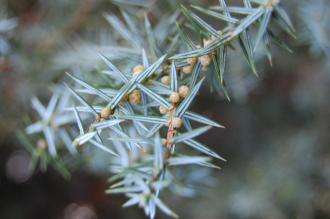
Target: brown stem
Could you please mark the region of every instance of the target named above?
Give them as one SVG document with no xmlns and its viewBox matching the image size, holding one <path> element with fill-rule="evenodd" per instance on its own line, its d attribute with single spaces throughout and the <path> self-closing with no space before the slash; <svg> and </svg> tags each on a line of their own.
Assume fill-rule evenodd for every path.
<svg viewBox="0 0 330 219">
<path fill-rule="evenodd" d="M 165 144 L 166 148 L 170 150 L 171 149 L 173 144 L 172 143 L 172 139 L 176 133 L 176 131 L 173 125 L 173 118 L 175 117 L 176 109 L 176 105 L 173 105 L 172 109 L 170 109 L 169 114 L 169 122 L 168 126 L 169 126 L 167 133 L 166 143 Z"/>
<path fill-rule="evenodd" d="M 169 115 L 169 120 L 167 134 L 165 145 L 165 146 L 167 149 L 167 150 L 164 155 L 165 160 L 166 159 L 169 159 L 172 155 L 172 154 L 171 150 L 173 145 L 172 140 L 176 133 L 176 129 L 175 129 L 172 121 L 175 116 L 176 111 L 177 107 L 175 103 L 171 109 L 170 108 Z M 159 178 L 166 169 L 167 168 L 167 164 L 165 161 L 163 168 L 153 176 L 152 180 L 153 182 L 158 180 Z"/>
</svg>

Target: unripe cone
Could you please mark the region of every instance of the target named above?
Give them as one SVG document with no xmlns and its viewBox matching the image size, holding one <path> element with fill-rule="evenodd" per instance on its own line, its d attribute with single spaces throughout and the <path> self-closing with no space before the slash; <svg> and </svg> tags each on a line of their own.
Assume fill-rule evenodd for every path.
<svg viewBox="0 0 330 219">
<path fill-rule="evenodd" d="M 159 107 L 159 112 L 164 115 L 165 114 L 169 111 L 168 110 L 166 107 L 162 106 Z"/>
<path fill-rule="evenodd" d="M 111 114 L 112 112 L 110 108 L 108 107 L 106 107 L 102 109 L 100 114 L 101 118 L 108 118 Z"/>
<path fill-rule="evenodd" d="M 194 65 L 197 63 L 197 57 L 190 57 L 192 58 L 188 58 L 187 61 L 189 64 L 193 66 Z"/>
<path fill-rule="evenodd" d="M 166 64 L 163 66 L 163 72 L 166 74 L 170 72 L 171 66 Z"/>
<path fill-rule="evenodd" d="M 176 92 L 172 92 L 169 98 L 169 100 L 173 103 L 178 103 L 180 100 L 180 95 Z"/>
<path fill-rule="evenodd" d="M 129 101 L 129 94 L 127 94 L 123 96 L 122 100 Z"/>
<path fill-rule="evenodd" d="M 184 66 L 182 69 L 182 72 L 185 74 L 191 74 L 193 70 L 193 69 L 192 65 L 186 65 L 188 66 Z"/>
<path fill-rule="evenodd" d="M 190 91 L 189 87 L 185 85 L 183 85 L 179 87 L 179 95 L 182 99 L 183 98 L 187 97 Z"/>
<path fill-rule="evenodd" d="M 144 70 L 144 66 L 142 65 L 138 65 L 134 67 L 133 70 L 133 76 L 135 76 L 143 72 Z"/>
<path fill-rule="evenodd" d="M 132 104 L 139 104 L 141 101 L 141 94 L 138 90 L 134 90 L 129 96 L 129 102 Z"/>
<path fill-rule="evenodd" d="M 211 63 L 211 57 L 208 55 L 204 55 L 200 57 L 200 61 L 202 66 L 205 67 L 209 66 Z"/>
<path fill-rule="evenodd" d="M 161 82 L 166 85 L 169 85 L 170 83 L 170 77 L 168 76 L 164 76 L 161 78 Z"/>
</svg>

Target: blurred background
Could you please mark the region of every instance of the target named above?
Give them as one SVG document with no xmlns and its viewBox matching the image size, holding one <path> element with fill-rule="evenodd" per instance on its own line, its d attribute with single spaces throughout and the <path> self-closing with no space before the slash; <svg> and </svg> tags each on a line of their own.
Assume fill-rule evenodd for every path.
<svg viewBox="0 0 330 219">
<path fill-rule="evenodd" d="M 183 218 L 200 219 L 263 218 L 278 219 L 301 218 L 305 219 L 330 218 L 330 63 L 330 3 L 325 0 L 285 1 L 288 13 L 292 16 L 298 35 L 296 40 L 288 38 L 287 42 L 293 50 L 293 55 L 275 48 L 272 68 L 263 57 L 258 65 L 260 75 L 257 79 L 247 67 L 242 57 L 238 57 L 233 50 L 228 66 L 227 79 L 231 102 L 216 93 L 211 94 L 206 85 L 194 104 L 194 110 L 204 114 L 226 126 L 224 130 L 214 129 L 200 139 L 228 160 L 226 163 L 218 163 L 223 170 L 213 172 L 212 185 L 195 198 L 189 199 L 172 196 L 167 198 L 167 203 Z M 108 174 L 104 172 L 96 172 L 84 166 L 74 169 L 70 180 L 65 179 L 56 171 L 51 168 L 45 173 L 33 172 L 29 169 L 30 157 L 17 139 L 15 132 L 24 127 L 23 118 L 31 112 L 30 97 L 36 95 L 45 101 L 50 95 L 49 88 L 63 77 L 65 70 L 72 70 L 72 66 L 79 66 L 86 70 L 96 68 L 96 50 L 108 51 L 116 41 L 113 35 L 114 31 L 103 17 L 103 13 L 118 13 L 118 7 L 109 1 L 104 0 L 0 0 L 0 219 L 34 219 L 38 218 L 63 219 L 144 218 L 143 212 L 136 208 L 122 209 L 125 198 L 117 195 L 105 195 Z M 140 0 L 150 9 L 160 7 L 165 3 L 159 0 Z M 218 1 L 189 1 L 209 5 Z M 228 0 L 227 4 L 234 5 L 237 1 Z M 156 218 L 166 218 L 159 213 Z"/>
</svg>

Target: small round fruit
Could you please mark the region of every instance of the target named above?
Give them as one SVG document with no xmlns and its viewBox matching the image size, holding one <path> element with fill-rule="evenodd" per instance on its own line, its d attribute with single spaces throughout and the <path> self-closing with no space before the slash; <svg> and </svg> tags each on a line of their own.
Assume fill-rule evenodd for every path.
<svg viewBox="0 0 330 219">
<path fill-rule="evenodd" d="M 171 66 L 166 64 L 163 66 L 163 73 L 168 74 L 170 72 Z"/>
<path fill-rule="evenodd" d="M 169 85 L 170 83 L 170 77 L 168 76 L 164 76 L 161 78 L 161 82 L 166 85 Z"/>
<path fill-rule="evenodd" d="M 192 65 L 187 65 L 182 68 L 182 72 L 185 74 L 191 74 L 193 70 L 193 69 Z"/>
<path fill-rule="evenodd" d="M 208 55 L 204 55 L 200 57 L 201 65 L 204 67 L 209 66 L 211 63 L 211 57 Z"/>
<path fill-rule="evenodd" d="M 179 95 L 182 99 L 183 98 L 187 97 L 190 91 L 189 87 L 185 85 L 183 85 L 179 87 Z"/>
<path fill-rule="evenodd" d="M 180 101 L 180 97 L 179 93 L 175 92 L 172 92 L 169 98 L 170 102 L 174 103 L 178 103 Z"/>
<path fill-rule="evenodd" d="M 112 112 L 110 108 L 108 107 L 106 107 L 102 109 L 100 114 L 101 118 L 108 118 L 111 114 Z"/>
<path fill-rule="evenodd" d="M 143 72 L 144 70 L 144 66 L 142 65 L 138 65 L 134 67 L 133 70 L 133 76 L 135 76 Z"/>
<path fill-rule="evenodd" d="M 188 58 L 187 61 L 189 64 L 193 66 L 194 65 L 197 63 L 197 57 L 190 57 L 192 58 Z"/>
<path fill-rule="evenodd" d="M 162 106 L 160 106 L 159 109 L 160 114 L 164 115 L 165 114 L 169 111 L 168 110 L 166 107 Z"/>
<path fill-rule="evenodd" d="M 132 104 L 139 104 L 141 101 L 141 94 L 138 90 L 134 90 L 129 96 L 129 102 Z"/>
</svg>

